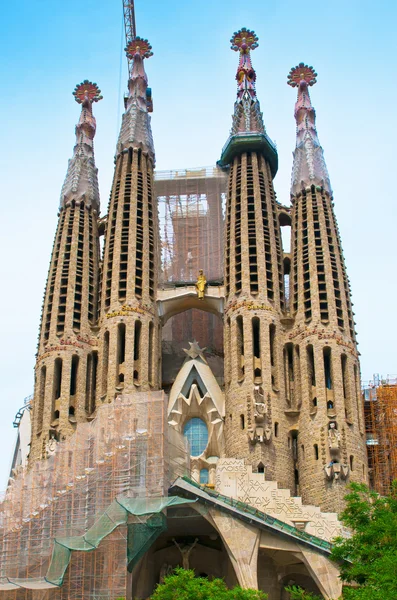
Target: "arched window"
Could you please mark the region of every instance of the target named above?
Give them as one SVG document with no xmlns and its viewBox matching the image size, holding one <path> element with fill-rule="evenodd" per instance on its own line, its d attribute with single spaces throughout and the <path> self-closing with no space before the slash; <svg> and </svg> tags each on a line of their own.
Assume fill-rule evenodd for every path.
<svg viewBox="0 0 397 600">
<path fill-rule="evenodd" d="M 209 470 L 206 468 L 204 468 L 200 470 L 200 484 L 208 484 L 209 482 Z"/>
<path fill-rule="evenodd" d="M 184 435 L 187 439 L 189 443 L 191 456 L 195 457 L 199 456 L 203 453 L 207 446 L 208 440 L 208 431 L 207 426 L 203 420 L 196 417 L 191 419 L 185 424 L 184 431 Z"/>
</svg>

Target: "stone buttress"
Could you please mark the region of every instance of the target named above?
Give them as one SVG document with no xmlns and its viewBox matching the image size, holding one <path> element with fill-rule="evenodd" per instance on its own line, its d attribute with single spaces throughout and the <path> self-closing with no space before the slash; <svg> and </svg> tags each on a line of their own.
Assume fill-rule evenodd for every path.
<svg viewBox="0 0 397 600">
<path fill-rule="evenodd" d="M 226 456 L 245 459 L 257 471 L 265 471 L 266 478 L 279 480 L 285 487 L 291 487 L 293 480 L 292 461 L 288 461 L 287 435 L 285 431 L 286 419 L 280 399 L 282 395 L 282 356 L 280 352 L 280 318 L 285 302 L 284 295 L 281 240 L 273 182 L 277 169 L 278 160 L 276 147 L 267 135 L 255 90 L 256 74 L 251 63 L 250 51 L 256 48 L 258 39 L 254 32 L 243 29 L 233 35 L 231 48 L 239 53 L 239 63 L 236 77 L 238 88 L 230 136 L 223 150 L 219 165 L 229 168 L 224 255 L 225 313 L 225 390 L 226 396 L 225 441 Z"/>
<path fill-rule="evenodd" d="M 294 324 L 286 336 L 284 348 L 285 384 L 289 391 L 287 400 L 290 406 L 295 397 L 300 399 L 293 444 L 300 491 L 304 502 L 320 504 L 323 510 L 340 510 L 347 481 L 367 481 L 363 412 L 361 398 L 359 364 L 349 284 L 346 272 L 339 233 L 333 209 L 333 198 L 329 177 L 315 126 L 315 111 L 311 104 L 308 88 L 317 81 L 313 68 L 301 63 L 289 73 L 288 84 L 299 89 L 295 110 L 295 117 L 297 125 L 297 138 L 291 182 L 292 220 L 291 251 L 290 306 Z"/>
<path fill-rule="evenodd" d="M 154 150 L 150 122 L 151 98 L 144 66 L 144 59 L 152 55 L 150 43 L 138 37 L 129 43 L 126 52 L 133 64 L 128 85 L 129 92 L 116 151 L 114 176 L 106 225 L 101 287 L 100 316 L 99 397 L 103 400 L 112 401 L 116 395 L 159 388 L 160 378 L 159 327 L 156 312 L 156 297 L 159 263 L 158 218 L 153 186 Z"/>
<path fill-rule="evenodd" d="M 99 242 L 97 224 L 99 209 L 99 195 L 93 145 L 96 128 L 96 122 L 92 112 L 92 104 L 102 98 L 97 85 L 86 80 L 77 86 L 74 92 L 75 100 L 82 105 L 80 119 L 76 127 L 76 143 L 61 193 L 59 218 L 44 297 L 35 374 L 30 464 L 46 455 L 46 447 L 50 438 L 60 440 L 74 432 L 76 424 L 90 418 L 95 409 L 96 399 L 96 371 L 98 356 L 94 330 L 97 323 L 97 311 L 99 275 Z"/>
</svg>

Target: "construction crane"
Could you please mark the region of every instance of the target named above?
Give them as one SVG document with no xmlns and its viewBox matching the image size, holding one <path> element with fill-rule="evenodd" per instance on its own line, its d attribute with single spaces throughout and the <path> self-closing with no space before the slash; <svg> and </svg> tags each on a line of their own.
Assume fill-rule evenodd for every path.
<svg viewBox="0 0 397 600">
<path fill-rule="evenodd" d="M 123 0 L 123 5 L 124 23 L 125 29 L 126 47 L 133 40 L 136 38 L 136 30 L 135 15 L 134 0 Z M 133 60 L 127 56 L 129 75 L 130 78 L 131 76 L 133 64 Z"/>
<path fill-rule="evenodd" d="M 123 5 L 124 23 L 126 43 L 126 47 L 128 47 L 129 43 L 137 37 L 136 32 L 135 13 L 134 0 L 123 0 Z M 146 91 L 146 103 L 148 112 L 153 112 L 153 101 L 151 88 L 148 87 Z M 133 64 L 133 59 L 127 54 L 129 78 L 132 76 Z M 127 107 L 127 103 L 128 95 L 124 97 L 124 106 Z"/>
</svg>

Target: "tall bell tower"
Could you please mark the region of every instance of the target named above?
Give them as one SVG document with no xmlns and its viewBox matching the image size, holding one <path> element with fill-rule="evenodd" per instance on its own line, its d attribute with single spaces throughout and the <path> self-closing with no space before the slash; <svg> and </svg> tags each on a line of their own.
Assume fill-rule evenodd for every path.
<svg viewBox="0 0 397 600">
<path fill-rule="evenodd" d="M 289 354 L 294 357 L 286 374 L 286 380 L 299 376 L 300 394 L 302 399 L 297 444 L 300 489 L 304 502 L 320 504 L 323 509 L 338 510 L 345 492 L 344 485 L 347 481 L 365 481 L 367 476 L 363 413 L 361 398 L 359 362 L 354 325 L 350 291 L 338 228 L 333 208 L 333 196 L 329 176 L 316 130 L 315 113 L 309 94 L 309 87 L 316 83 L 317 75 L 312 67 L 301 63 L 289 72 L 288 84 L 297 88 L 298 94 L 295 110 L 297 133 L 291 184 L 292 218 L 291 264 L 291 307 L 294 323 L 284 350 L 287 363 Z"/>
<path fill-rule="evenodd" d="M 152 55 L 151 46 L 147 40 L 136 37 L 127 44 L 126 53 L 132 65 L 128 87 L 129 91 L 116 150 L 114 178 L 111 193 L 106 227 L 101 285 L 100 318 L 101 327 L 99 373 L 99 395 L 102 400 L 112 401 L 118 394 L 159 388 L 160 376 L 159 329 L 156 307 L 159 262 L 158 219 L 154 193 L 153 172 L 155 158 L 149 114 L 152 110 L 151 95 L 143 61 Z"/>
<path fill-rule="evenodd" d="M 287 487 L 293 482 L 293 467 L 286 463 L 283 456 L 286 451 L 287 436 L 282 434 L 285 418 L 279 399 L 282 382 L 282 358 L 279 340 L 281 328 L 280 319 L 284 305 L 284 294 L 281 239 L 273 181 L 278 165 L 278 157 L 276 147 L 267 134 L 255 89 L 256 74 L 251 62 L 251 53 L 258 45 L 258 38 L 254 32 L 244 28 L 234 34 L 231 40 L 232 49 L 240 54 L 237 72 L 237 94 L 230 136 L 224 146 L 219 164 L 229 167 L 224 255 L 225 309 L 225 367 L 226 399 L 225 436 L 226 456 L 244 458 L 255 470 L 266 471 L 266 478 L 279 480 Z"/>
<path fill-rule="evenodd" d="M 45 446 L 51 436 L 59 439 L 74 432 L 77 422 L 86 421 L 95 410 L 96 396 L 96 372 L 98 357 L 94 330 L 97 323 L 97 312 L 99 273 L 99 241 L 97 223 L 99 212 L 99 194 L 93 142 L 96 130 L 96 123 L 92 110 L 93 103 L 102 99 L 97 85 L 86 80 L 75 87 L 74 98 L 81 106 L 81 114 L 76 129 L 76 142 L 61 193 L 59 217 L 44 298 L 35 373 L 35 385 L 33 405 L 32 436 L 30 458 L 31 463 L 45 455 Z"/>
</svg>

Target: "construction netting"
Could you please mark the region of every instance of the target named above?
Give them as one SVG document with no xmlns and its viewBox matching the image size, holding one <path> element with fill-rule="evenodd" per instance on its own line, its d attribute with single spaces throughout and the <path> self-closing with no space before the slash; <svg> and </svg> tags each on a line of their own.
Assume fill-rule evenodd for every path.
<svg viewBox="0 0 397 600">
<path fill-rule="evenodd" d="M 208 281 L 220 281 L 223 276 L 223 230 L 226 195 L 227 173 L 216 167 L 206 167 L 198 169 L 191 169 L 171 171 L 156 171 L 155 176 L 155 188 L 158 204 L 161 242 L 161 270 L 160 279 L 163 284 L 177 284 L 197 281 L 198 269 L 203 269 Z"/>
<path fill-rule="evenodd" d="M 364 388 L 364 406 L 366 438 L 368 457 L 369 476 L 371 487 L 384 496 L 390 492 L 393 480 L 397 478 L 397 379 L 383 381 L 381 385 Z"/>
<path fill-rule="evenodd" d="M 90 423 L 78 424 L 74 435 L 66 440 L 47 444 L 48 459 L 39 461 L 28 471 L 21 468 L 8 489 L 0 508 L 0 592 L 3 597 L 19 599 L 39 597 L 45 589 L 50 598 L 82 600 L 86 598 L 115 598 L 126 595 L 127 566 L 131 568 L 166 526 L 163 512 L 168 506 L 186 502 L 166 495 L 172 481 L 189 471 L 188 452 L 184 438 L 166 424 L 166 399 L 161 391 L 121 397 L 99 408 L 96 418 Z"/>
<path fill-rule="evenodd" d="M 168 171 L 157 171 L 155 175 L 155 187 L 158 205 L 161 243 L 161 262 L 160 283 L 164 288 L 190 286 L 196 282 L 201 268 L 209 285 L 223 285 L 223 236 L 226 199 L 227 173 L 216 167 L 203 167 L 205 168 Z M 174 316 L 163 326 L 163 342 L 162 346 L 163 364 L 162 382 L 166 391 L 171 386 L 184 361 L 186 342 L 196 340 L 200 346 L 206 348 L 206 356 L 221 386 L 223 382 L 223 325 L 221 320 L 215 315 L 194 308 Z"/>
</svg>

